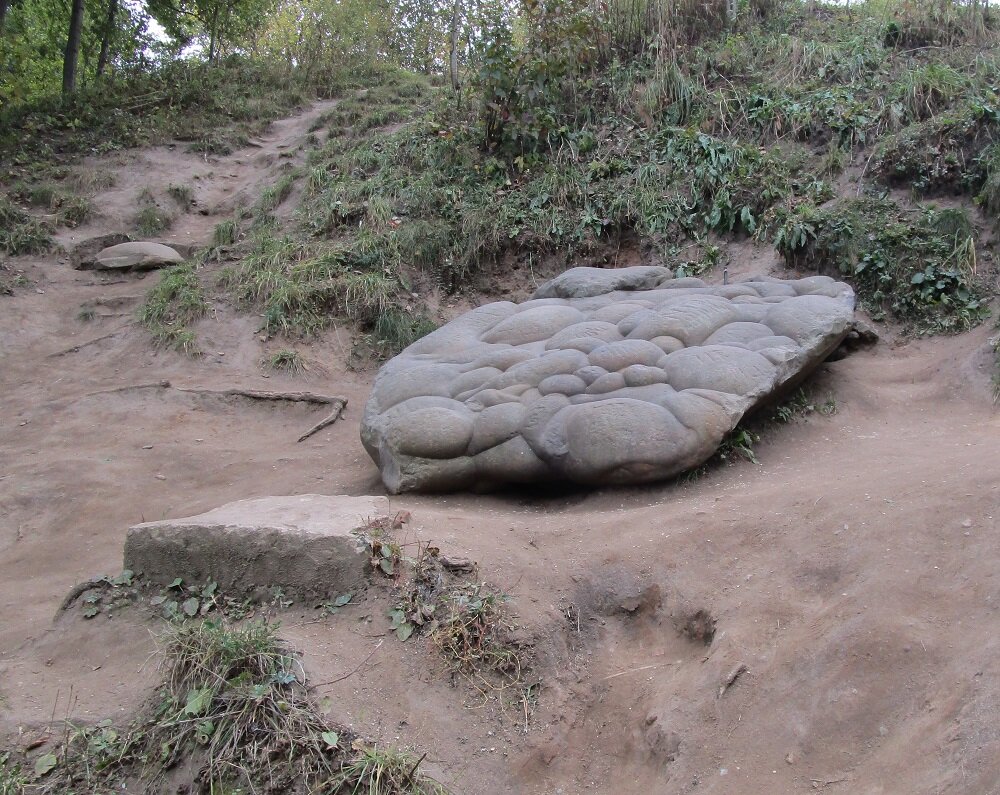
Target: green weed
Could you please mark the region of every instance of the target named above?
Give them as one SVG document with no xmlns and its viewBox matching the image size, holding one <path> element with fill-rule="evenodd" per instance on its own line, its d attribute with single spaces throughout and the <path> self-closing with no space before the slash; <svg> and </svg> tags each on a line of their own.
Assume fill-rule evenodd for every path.
<svg viewBox="0 0 1000 795">
<path fill-rule="evenodd" d="M 159 283 L 149 291 L 139 314 L 140 323 L 152 332 L 158 344 L 192 355 L 198 352 L 196 337 L 186 325 L 204 316 L 208 306 L 194 264 L 186 263 L 163 270 Z"/>
<path fill-rule="evenodd" d="M 298 351 L 286 349 L 277 351 L 265 358 L 264 363 L 270 369 L 284 371 L 290 374 L 295 375 L 302 373 L 306 368 L 304 359 Z"/>
<path fill-rule="evenodd" d="M 814 413 L 818 413 L 824 416 L 830 416 L 836 413 L 837 407 L 835 398 L 831 395 L 821 402 L 817 401 L 803 389 L 799 388 L 775 408 L 772 416 L 773 420 L 779 423 L 786 424 Z"/>
<path fill-rule="evenodd" d="M 5 196 L 0 195 L 0 249 L 11 255 L 32 254 L 42 254 L 51 250 L 54 245 L 50 230 L 46 224 L 30 215 L 15 205 Z"/>
<path fill-rule="evenodd" d="M 172 226 L 174 218 L 172 214 L 153 203 L 144 205 L 136 214 L 133 220 L 133 226 L 140 235 L 146 237 L 156 236 L 166 231 Z"/>
<path fill-rule="evenodd" d="M 293 172 L 285 175 L 276 183 L 264 190 L 254 207 L 253 213 L 259 216 L 271 212 L 283 203 L 291 193 L 298 175 Z"/>
<path fill-rule="evenodd" d="M 229 629 L 216 621 L 176 624 L 165 634 L 164 665 L 165 674 L 160 715 L 150 731 L 149 743 L 162 750 L 162 763 L 167 766 L 198 748 L 203 748 L 206 759 L 203 775 L 210 782 L 222 783 L 241 777 L 239 771 L 253 780 L 266 780 L 268 769 L 281 759 L 288 763 L 307 754 L 311 761 L 332 770 L 321 735 L 326 729 L 309 701 L 300 664 L 276 636 L 276 627 L 262 622 Z"/>
<path fill-rule="evenodd" d="M 496 588 L 481 582 L 463 584 L 450 588 L 440 599 L 430 634 L 432 644 L 444 658 L 451 671 L 478 678 L 497 676 L 508 682 L 518 682 L 521 678 L 522 652 L 510 641 L 515 627 L 506 607 L 508 597 Z"/>
<path fill-rule="evenodd" d="M 386 358 L 392 357 L 419 339 L 435 330 L 438 325 L 425 314 L 415 313 L 400 309 L 391 308 L 378 315 L 375 321 L 372 336 L 377 350 Z"/>
<path fill-rule="evenodd" d="M 14 270 L 4 262 L 0 261 L 0 295 L 12 295 L 16 289 L 23 288 L 29 286 L 30 282 L 22 272 Z"/>
<path fill-rule="evenodd" d="M 60 198 L 57 208 L 57 217 L 60 224 L 71 228 L 75 228 L 90 219 L 94 212 L 93 204 L 87 198 L 80 196 L 71 196 L 67 195 Z"/>
<path fill-rule="evenodd" d="M 419 773 L 418 768 L 422 759 L 407 753 L 391 749 L 379 749 L 377 745 L 370 746 L 358 743 L 356 757 L 345 764 L 327 784 L 330 792 L 343 792 L 352 795 L 447 795 L 447 790 L 443 785 Z"/>
<path fill-rule="evenodd" d="M 167 189 L 167 193 L 177 204 L 180 209 L 184 212 L 188 212 L 193 206 L 195 202 L 193 188 L 188 185 L 170 184 Z"/>
<path fill-rule="evenodd" d="M 220 223 L 214 228 L 213 235 L 213 245 L 218 247 L 225 246 L 230 246 L 234 244 L 238 241 L 240 234 L 240 225 L 238 220 L 234 219 L 229 219 Z"/>
<path fill-rule="evenodd" d="M 28 776 L 22 769 L 20 764 L 11 760 L 9 752 L 0 753 L 0 795 L 22 795 L 29 782 Z"/>
</svg>

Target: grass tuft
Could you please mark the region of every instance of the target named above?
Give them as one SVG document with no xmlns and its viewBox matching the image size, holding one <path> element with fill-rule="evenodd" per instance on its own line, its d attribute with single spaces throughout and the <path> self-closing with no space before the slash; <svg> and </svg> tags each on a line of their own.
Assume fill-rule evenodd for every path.
<svg viewBox="0 0 1000 795">
<path fill-rule="evenodd" d="M 177 204 L 180 209 L 184 212 L 188 212 L 194 205 L 195 201 L 193 188 L 188 185 L 170 184 L 167 189 L 167 193 Z"/>
<path fill-rule="evenodd" d="M 439 783 L 420 775 L 417 770 L 424 757 L 417 758 L 410 754 L 392 749 L 380 749 L 376 746 L 357 744 L 357 756 L 343 767 L 328 783 L 328 791 L 333 793 L 342 792 L 352 795 L 447 795 L 447 789 Z"/>
<path fill-rule="evenodd" d="M 54 247 L 51 231 L 47 225 L 19 208 L 5 196 L 0 195 L 0 249 L 11 255 L 34 254 L 45 254 Z"/>
<path fill-rule="evenodd" d="M 134 227 L 141 236 L 148 237 L 157 236 L 168 230 L 172 226 L 174 218 L 171 214 L 154 203 L 150 203 L 143 206 L 136 214 L 133 221 Z"/>
<path fill-rule="evenodd" d="M 160 281 L 149 292 L 139 314 L 140 323 L 151 331 L 158 344 L 192 356 L 198 352 L 196 337 L 186 325 L 204 316 L 208 306 L 194 265 L 189 262 L 162 270 Z"/>
<path fill-rule="evenodd" d="M 264 359 L 264 363 L 269 369 L 283 371 L 293 375 L 299 375 L 307 369 L 305 361 L 301 354 L 297 350 L 285 349 L 275 352 Z"/>
<path fill-rule="evenodd" d="M 160 716 L 149 733 L 148 744 L 161 750 L 162 765 L 169 767 L 196 749 L 204 753 L 205 763 L 201 776 L 217 786 L 243 777 L 255 782 L 266 781 L 277 764 L 305 757 L 322 772 L 332 773 L 333 765 L 321 736 L 326 728 L 308 698 L 301 664 L 276 636 L 276 625 L 260 622 L 229 629 L 216 621 L 172 625 L 166 632 L 164 651 L 164 683 L 161 692 Z"/>
</svg>

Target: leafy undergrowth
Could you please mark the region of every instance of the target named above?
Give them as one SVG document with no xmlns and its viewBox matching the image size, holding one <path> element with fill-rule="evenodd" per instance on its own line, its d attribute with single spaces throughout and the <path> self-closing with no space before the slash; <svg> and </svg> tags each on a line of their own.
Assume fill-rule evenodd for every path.
<svg viewBox="0 0 1000 795">
<path fill-rule="evenodd" d="M 301 662 L 277 635 L 277 626 L 262 621 L 233 626 L 207 620 L 171 625 L 162 636 L 162 682 L 140 715 L 129 726 L 116 728 L 109 720 L 93 726 L 68 725 L 62 744 L 34 759 L 34 792 L 55 793 L 124 791 L 137 779 L 149 791 L 160 785 L 200 793 L 249 791 L 267 793 L 368 793 L 372 795 L 440 795 L 446 789 L 418 772 L 420 757 L 370 744 L 323 718 L 309 691 Z M 15 784 L 28 778 L 4 756 L 0 773 Z"/>
<path fill-rule="evenodd" d="M 260 209 L 236 221 L 225 284 L 238 304 L 260 311 L 267 334 L 314 334 L 336 318 L 353 320 L 387 356 L 433 328 L 416 289 L 470 290 L 488 266 L 515 261 L 550 271 L 575 264 L 613 264 L 624 242 L 684 275 L 699 274 L 724 257 L 726 244 L 749 236 L 776 248 L 790 265 L 850 280 L 864 308 L 922 333 L 966 330 L 986 318 L 994 253 L 982 246 L 977 230 L 996 219 L 1000 203 L 1000 157 L 995 76 L 1000 65 L 995 43 L 1000 23 L 991 12 L 941 11 L 936 4 L 830 6 L 778 1 L 741 16 L 728 28 L 688 18 L 665 51 L 633 43 L 625 58 L 613 20 L 598 8 L 543 6 L 531 12 L 527 38 L 492 32 L 471 87 L 484 101 L 457 108 L 451 94 L 405 72 L 392 73 L 330 111 L 316 126 L 331 135 L 307 157 L 294 227 L 278 230 L 268 212 Z M 918 198 L 957 196 L 964 211 L 912 203 L 898 188 Z"/>
<path fill-rule="evenodd" d="M 392 582 L 394 603 L 388 612 L 391 629 L 402 642 L 419 635 L 425 635 L 451 675 L 460 676 L 474 688 L 484 701 L 494 702 L 503 710 L 514 708 L 526 719 L 535 696 L 535 686 L 527 682 L 528 648 L 515 639 L 517 627 L 508 605 L 509 596 L 493 584 L 479 580 L 477 567 L 471 561 L 446 559 L 435 546 L 419 542 L 404 546 L 393 533 L 402 527 L 401 517 L 368 521 L 357 533 L 369 552 L 373 569 Z"/>
<path fill-rule="evenodd" d="M 923 332 L 965 331 L 988 317 L 987 297 L 977 278 L 978 263 L 975 230 L 966 211 L 959 209 L 936 209 L 929 205 L 906 209 L 885 198 L 850 199 L 818 208 L 814 205 L 803 205 L 784 217 L 774 240 L 779 251 L 790 265 L 850 280 L 856 287 L 863 307 L 877 320 L 890 315 Z"/>
</svg>

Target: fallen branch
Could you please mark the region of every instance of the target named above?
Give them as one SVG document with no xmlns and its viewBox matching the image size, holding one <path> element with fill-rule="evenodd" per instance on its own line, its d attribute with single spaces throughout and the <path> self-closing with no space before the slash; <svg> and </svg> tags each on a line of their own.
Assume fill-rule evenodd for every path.
<svg viewBox="0 0 1000 795">
<path fill-rule="evenodd" d="M 106 394 L 112 394 L 149 389 L 164 389 L 171 388 L 170 381 L 164 381 L 136 384 L 99 390 L 85 394 L 85 397 Z"/>
</svg>

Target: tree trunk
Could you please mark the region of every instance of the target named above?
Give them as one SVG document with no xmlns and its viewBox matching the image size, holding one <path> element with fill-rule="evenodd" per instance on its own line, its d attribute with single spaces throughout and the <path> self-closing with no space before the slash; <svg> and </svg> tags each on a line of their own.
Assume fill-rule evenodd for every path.
<svg viewBox="0 0 1000 795">
<path fill-rule="evenodd" d="M 62 92 L 64 96 L 74 93 L 76 88 L 77 66 L 81 42 L 84 14 L 84 0 L 73 0 L 67 42 L 64 55 Z"/>
<path fill-rule="evenodd" d="M 0 32 L 4 31 L 3 30 L 5 18 L 9 7 L 9 0 L 0 0 Z"/>
<path fill-rule="evenodd" d="M 101 47 L 96 69 L 96 77 L 100 78 L 106 69 L 110 44 L 110 40 L 114 30 L 115 20 L 118 8 L 118 0 L 108 0 L 108 8 L 105 27 L 103 33 Z"/>
<path fill-rule="evenodd" d="M 461 104 L 461 85 L 459 79 L 458 56 L 459 27 L 461 7 L 461 0 L 454 0 L 453 11 L 451 23 L 450 50 L 450 72 L 452 88 L 456 93 L 458 97 L 458 103 Z"/>
<path fill-rule="evenodd" d="M 213 10 L 210 34 L 210 44 L 208 58 L 208 62 L 211 64 L 215 60 L 217 40 L 219 5 L 219 0 L 216 1 Z"/>
</svg>

